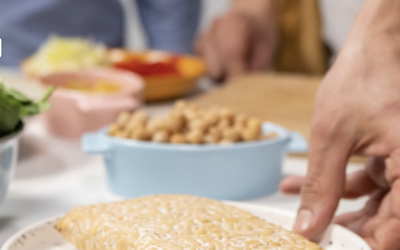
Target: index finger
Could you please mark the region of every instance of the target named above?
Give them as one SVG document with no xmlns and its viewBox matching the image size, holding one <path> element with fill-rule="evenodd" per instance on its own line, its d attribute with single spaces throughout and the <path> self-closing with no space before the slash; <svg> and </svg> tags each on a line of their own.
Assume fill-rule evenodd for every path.
<svg viewBox="0 0 400 250">
<path fill-rule="evenodd" d="M 311 138 L 309 158 L 309 166 L 307 175 L 302 186 L 301 193 L 302 198 L 294 228 L 295 231 L 308 238 L 314 238 L 320 235 L 327 227 L 331 221 L 337 208 L 340 199 L 343 193 L 345 185 L 345 170 L 352 146 L 352 141 L 348 135 L 343 129 L 343 124 L 330 120 L 325 119 L 314 123 L 311 133 Z"/>
</svg>

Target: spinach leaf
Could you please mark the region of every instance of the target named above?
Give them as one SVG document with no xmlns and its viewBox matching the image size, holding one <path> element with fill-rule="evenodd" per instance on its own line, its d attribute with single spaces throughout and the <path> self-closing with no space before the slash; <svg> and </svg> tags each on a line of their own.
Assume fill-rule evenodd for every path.
<svg viewBox="0 0 400 250">
<path fill-rule="evenodd" d="M 50 108 L 50 105 L 47 101 L 50 96 L 54 90 L 54 87 L 50 87 L 46 93 L 41 99 L 36 102 L 31 100 L 21 93 L 16 90 L 9 88 L 7 88 L 4 84 L 0 83 L 0 137 L 1 137 L 13 132 L 17 127 L 23 117 L 31 116 L 42 112 Z"/>
<path fill-rule="evenodd" d="M 13 131 L 16 127 L 20 119 L 19 112 L 19 108 L 20 110 L 19 104 L 13 100 L 7 99 L 7 98 L 4 93 L 0 86 L 0 137 L 1 137 Z"/>
</svg>

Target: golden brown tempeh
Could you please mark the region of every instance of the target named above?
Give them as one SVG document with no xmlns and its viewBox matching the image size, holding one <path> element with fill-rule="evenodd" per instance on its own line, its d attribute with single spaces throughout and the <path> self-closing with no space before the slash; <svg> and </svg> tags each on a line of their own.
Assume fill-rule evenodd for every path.
<svg viewBox="0 0 400 250">
<path fill-rule="evenodd" d="M 149 196 L 113 203 L 79 207 L 72 210 L 58 222 L 57 227 L 66 240 L 73 244 L 80 250 L 142 250 L 159 249 L 184 250 L 188 249 L 205 250 L 223 250 L 256 249 L 289 250 L 303 249 L 312 250 L 322 250 L 322 248 L 302 237 L 257 217 L 247 212 L 215 200 L 185 195 L 159 195 L 157 196 Z"/>
</svg>

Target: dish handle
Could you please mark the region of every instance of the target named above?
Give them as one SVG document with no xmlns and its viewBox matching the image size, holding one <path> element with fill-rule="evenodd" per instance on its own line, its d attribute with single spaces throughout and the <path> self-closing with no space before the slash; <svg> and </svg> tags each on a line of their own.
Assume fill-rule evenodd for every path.
<svg viewBox="0 0 400 250">
<path fill-rule="evenodd" d="M 110 151 L 110 146 L 104 139 L 101 133 L 97 132 L 93 133 L 87 133 L 83 135 L 81 142 L 81 147 L 84 152 L 88 154 L 104 154 Z"/>
<path fill-rule="evenodd" d="M 304 154 L 308 152 L 309 145 L 308 144 L 307 140 L 298 132 L 293 131 L 289 131 L 290 142 L 289 143 L 287 147 L 287 152 L 291 153 L 300 154 Z"/>
</svg>

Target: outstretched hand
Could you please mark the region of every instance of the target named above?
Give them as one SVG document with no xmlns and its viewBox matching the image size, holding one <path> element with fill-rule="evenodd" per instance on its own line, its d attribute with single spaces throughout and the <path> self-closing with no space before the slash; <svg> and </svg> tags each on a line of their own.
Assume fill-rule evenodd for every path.
<svg viewBox="0 0 400 250">
<path fill-rule="evenodd" d="M 398 201 L 400 196 L 400 185 L 396 184 L 396 188 L 392 188 L 385 175 L 386 166 L 384 162 L 383 158 L 373 158 L 368 163 L 366 169 L 351 174 L 346 177 L 345 189 L 341 198 L 354 199 L 366 195 L 371 195 L 364 208 L 359 211 L 343 214 L 334 218 L 333 223 L 339 224 L 350 229 L 365 239 L 373 249 L 380 249 L 384 250 L 399 249 L 400 244 L 399 211 L 400 205 Z M 284 193 L 291 194 L 299 194 L 302 185 L 306 177 L 295 176 L 285 179 L 281 184 L 281 189 Z M 296 228 L 296 230 L 301 232 L 301 228 Z"/>
</svg>

